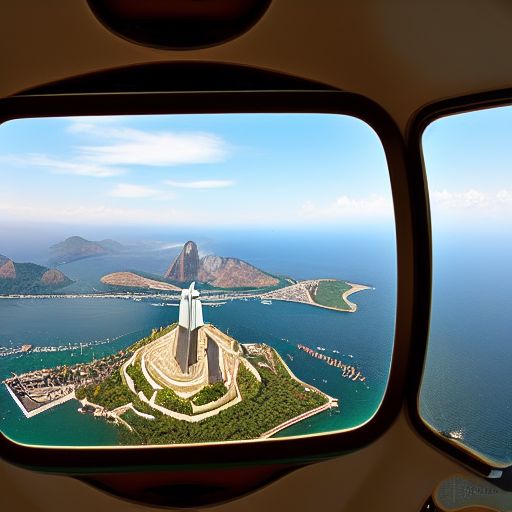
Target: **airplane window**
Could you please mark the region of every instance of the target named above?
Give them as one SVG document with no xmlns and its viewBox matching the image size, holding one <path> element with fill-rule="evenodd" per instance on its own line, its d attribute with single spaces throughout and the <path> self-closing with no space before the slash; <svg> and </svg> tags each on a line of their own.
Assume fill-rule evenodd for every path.
<svg viewBox="0 0 512 512">
<path fill-rule="evenodd" d="M 226 115 L 148 115 L 17 119 L 0 126 L 0 367 L 0 431 L 19 444 L 57 446 L 117 446 L 204 443 L 312 435 L 353 429 L 369 421 L 378 410 L 387 384 L 394 335 L 396 300 L 396 245 L 391 191 L 385 155 L 378 136 L 366 123 L 349 116 L 329 114 L 234 114 Z"/>
<path fill-rule="evenodd" d="M 461 446 L 494 465 L 509 466 L 512 462 L 512 347 L 511 343 L 512 277 L 511 265 L 512 249 L 512 107 L 502 107 L 449 116 L 435 121 L 426 130 L 423 137 L 423 148 L 429 188 L 432 215 L 433 259 L 433 286 L 429 344 L 419 401 L 419 411 L 424 421 L 433 429 L 456 445 Z"/>
</svg>

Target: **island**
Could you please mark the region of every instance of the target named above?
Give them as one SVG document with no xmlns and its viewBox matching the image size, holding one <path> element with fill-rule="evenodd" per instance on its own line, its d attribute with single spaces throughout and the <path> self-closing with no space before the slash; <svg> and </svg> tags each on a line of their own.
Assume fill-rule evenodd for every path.
<svg viewBox="0 0 512 512">
<path fill-rule="evenodd" d="M 200 257 L 197 245 L 194 241 L 188 241 L 183 246 L 178 255 L 171 263 L 163 275 L 158 275 L 131 269 L 123 269 L 101 276 L 99 280 L 104 287 L 93 288 L 94 292 L 70 293 L 63 289 L 74 282 L 59 270 L 30 263 L 15 263 L 7 257 L 0 255 L 0 299 L 30 298 L 131 298 L 138 300 L 153 298 L 174 301 L 179 300 L 181 290 L 194 282 L 203 295 L 204 302 L 210 304 L 233 300 L 259 299 L 263 304 L 271 304 L 273 300 L 294 302 L 342 312 L 355 312 L 358 306 L 349 300 L 350 295 L 370 288 L 369 286 L 331 278 L 297 280 L 290 276 L 272 274 L 238 258 L 208 254 Z M 55 261 L 61 263 L 102 255 L 117 253 L 128 249 L 114 240 L 108 239 L 95 243 L 74 235 L 54 247 Z"/>
<path fill-rule="evenodd" d="M 56 269 L 50 268 L 32 263 L 18 263 L 5 256 L 0 255 L 0 294 L 15 294 L 46 293 L 61 289 L 73 283 L 73 281 L 60 271 Z"/>
<path fill-rule="evenodd" d="M 135 271 L 115 272 L 102 277 L 101 282 L 118 289 L 131 290 L 135 288 L 144 288 L 156 290 L 178 290 L 183 286 L 188 286 L 192 281 L 197 283 L 197 287 L 202 290 L 205 300 L 261 299 L 263 303 L 270 304 L 272 300 L 278 300 L 301 303 L 344 312 L 355 312 L 358 306 L 347 299 L 351 294 L 371 288 L 369 286 L 333 279 L 326 278 L 298 281 L 290 277 L 273 275 L 237 258 L 207 255 L 200 258 L 196 243 L 188 240 L 163 276 L 149 275 Z"/>
<path fill-rule="evenodd" d="M 132 272 L 116 272 L 103 276 L 100 281 L 104 284 L 121 287 L 130 288 L 144 288 L 156 290 L 178 291 L 182 290 L 178 287 L 166 282 L 148 278 Z"/>
<path fill-rule="evenodd" d="M 10 377 L 3 382 L 27 419 L 71 399 L 81 400 L 79 412 L 93 414 L 119 425 L 120 443 L 128 445 L 139 445 L 204 443 L 248 439 L 264 439 L 311 416 L 338 406 L 338 401 L 315 387 L 298 379 L 288 367 L 276 350 L 263 343 L 242 344 L 213 325 L 204 323 L 199 293 L 192 284 L 181 292 L 179 321 L 164 328 L 154 329 L 151 334 L 118 353 L 91 363 L 40 370 Z"/>
<path fill-rule="evenodd" d="M 111 239 L 107 239 L 100 241 L 91 241 L 78 236 L 72 236 L 50 247 L 50 264 L 55 265 L 60 265 L 82 259 L 111 254 L 115 254 L 120 252 L 125 248 L 122 244 Z"/>
</svg>

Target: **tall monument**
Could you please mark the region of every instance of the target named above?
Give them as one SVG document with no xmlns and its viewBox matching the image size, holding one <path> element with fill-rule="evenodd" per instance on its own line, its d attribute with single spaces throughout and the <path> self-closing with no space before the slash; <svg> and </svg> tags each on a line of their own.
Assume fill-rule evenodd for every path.
<svg viewBox="0 0 512 512">
<path fill-rule="evenodd" d="M 203 318 L 201 301 L 199 299 L 199 291 L 195 290 L 195 282 L 192 283 L 189 288 L 182 291 L 179 309 L 179 319 L 178 336 L 176 350 L 176 360 L 181 370 L 184 374 L 188 374 L 190 366 L 197 362 L 197 355 L 198 333 L 200 327 L 204 325 Z"/>
</svg>

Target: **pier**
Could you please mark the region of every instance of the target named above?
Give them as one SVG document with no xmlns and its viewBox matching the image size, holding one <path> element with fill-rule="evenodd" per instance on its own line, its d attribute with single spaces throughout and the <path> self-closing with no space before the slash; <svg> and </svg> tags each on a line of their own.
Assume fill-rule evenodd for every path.
<svg viewBox="0 0 512 512">
<path fill-rule="evenodd" d="M 366 377 L 362 373 L 362 372 L 352 365 L 348 365 L 341 361 L 314 350 L 302 344 L 298 344 L 297 348 L 305 352 L 310 356 L 324 361 L 329 365 L 340 369 L 342 377 L 347 378 L 353 381 L 357 381 L 366 382 Z"/>
</svg>

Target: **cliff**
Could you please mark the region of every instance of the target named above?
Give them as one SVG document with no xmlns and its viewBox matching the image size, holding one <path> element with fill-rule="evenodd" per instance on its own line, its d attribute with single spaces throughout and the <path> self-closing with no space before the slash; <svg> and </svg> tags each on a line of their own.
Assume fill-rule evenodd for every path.
<svg viewBox="0 0 512 512">
<path fill-rule="evenodd" d="M 66 281 L 67 277 L 60 271 L 56 269 L 50 269 L 43 273 L 41 278 L 41 282 L 45 285 L 49 285 L 53 286 L 62 284 Z"/>
<path fill-rule="evenodd" d="M 173 281 L 184 282 L 195 281 L 197 278 L 199 270 L 199 258 L 197 246 L 194 241 L 187 241 L 182 250 L 164 275 L 165 278 Z"/>
<path fill-rule="evenodd" d="M 209 255 L 199 259 L 197 245 L 192 241 L 188 241 L 183 248 L 166 273 L 164 278 L 181 283 L 196 281 L 202 282 L 218 288 L 245 288 L 249 287 L 260 288 L 275 286 L 279 284 L 279 280 L 244 261 L 236 258 L 224 257 Z"/>
<path fill-rule="evenodd" d="M 0 256 L 0 293 L 5 294 L 20 294 L 43 293 L 49 293 L 69 285 L 73 282 L 60 271 L 55 269 L 50 269 L 46 267 L 32 263 L 17 263 L 3 256 Z"/>
<path fill-rule="evenodd" d="M 203 257 L 200 261 L 200 269 L 197 277 L 198 281 L 207 283 L 213 286 L 221 288 L 239 288 L 250 287 L 261 288 L 275 286 L 279 283 L 279 280 L 267 274 L 242 260 L 235 258 L 229 258 L 210 255 Z"/>
<path fill-rule="evenodd" d="M 15 267 L 13 261 L 2 255 L 0 255 L 0 279 L 16 279 L 16 272 Z"/>
</svg>

